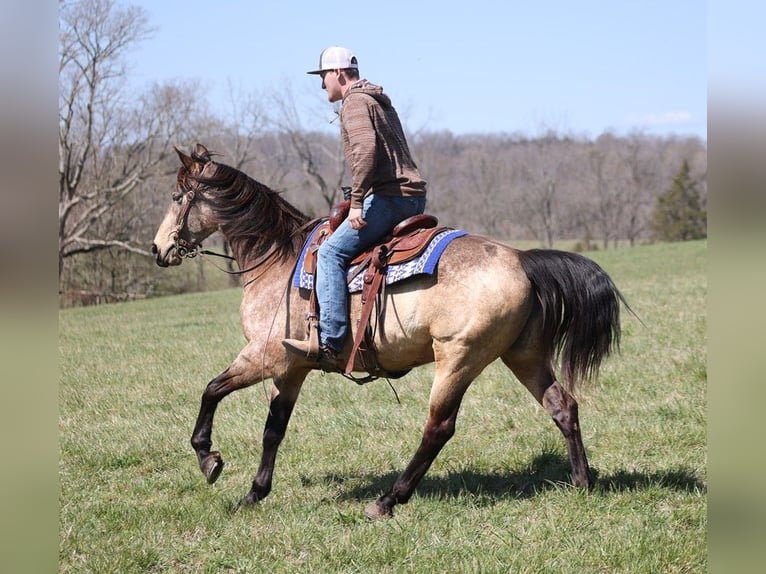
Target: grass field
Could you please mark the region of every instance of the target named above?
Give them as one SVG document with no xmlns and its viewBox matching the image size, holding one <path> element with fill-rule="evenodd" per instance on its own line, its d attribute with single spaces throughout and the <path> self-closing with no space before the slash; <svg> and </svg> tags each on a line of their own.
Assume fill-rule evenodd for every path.
<svg viewBox="0 0 766 574">
<path fill-rule="evenodd" d="M 228 464 L 215 486 L 206 485 L 188 441 L 205 384 L 226 367 L 243 345 L 238 318 L 239 289 L 66 310 L 60 312 L 60 519 L 59 568 L 61 572 L 260 572 L 675 573 L 701 573 L 707 570 L 706 327 L 706 242 L 690 242 L 597 252 L 591 255 L 610 273 L 644 324 L 624 312 L 622 353 L 605 361 L 598 384 L 579 388 L 582 435 L 598 485 L 589 493 L 568 486 L 568 461 L 563 438 L 545 412 L 501 364 L 492 364 L 467 392 L 455 433 L 408 504 L 397 506 L 394 519 L 371 522 L 362 517 L 364 506 L 388 487 L 415 451 L 425 419 L 432 368 L 423 366 L 395 383 L 401 405 L 383 380 L 361 387 L 337 376 L 312 374 L 300 397 L 278 459 L 272 494 L 256 508 L 233 512 L 238 501 L 247 492 L 258 465 L 268 383 L 229 396 L 219 407 L 213 439 Z"/>
</svg>

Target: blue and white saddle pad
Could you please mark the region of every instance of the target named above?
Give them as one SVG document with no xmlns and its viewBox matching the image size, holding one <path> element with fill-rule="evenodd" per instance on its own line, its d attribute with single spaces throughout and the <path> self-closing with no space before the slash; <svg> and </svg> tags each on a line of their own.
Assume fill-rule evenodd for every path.
<svg viewBox="0 0 766 574">
<path fill-rule="evenodd" d="M 449 243 L 457 238 L 468 234 L 464 230 L 446 229 L 433 237 L 428 246 L 421 255 L 409 261 L 393 265 L 389 265 L 386 277 L 386 285 L 420 274 L 433 274 L 436 269 L 440 256 Z M 308 289 L 313 289 L 313 276 L 304 271 L 304 260 L 308 247 L 312 242 L 313 238 L 319 227 L 317 226 L 306 241 L 296 266 L 293 278 L 293 287 Z M 349 285 L 349 293 L 362 291 L 364 273 L 358 273 Z M 352 277 L 358 265 L 350 267 L 348 274 Z"/>
</svg>

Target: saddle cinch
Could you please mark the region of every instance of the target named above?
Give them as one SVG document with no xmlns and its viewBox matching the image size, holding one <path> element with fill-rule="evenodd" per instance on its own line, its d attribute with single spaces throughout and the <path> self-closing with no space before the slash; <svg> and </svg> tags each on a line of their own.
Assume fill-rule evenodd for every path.
<svg viewBox="0 0 766 574">
<path fill-rule="evenodd" d="M 351 351 L 343 374 L 350 377 L 357 354 L 370 379 L 353 379 L 359 382 L 365 382 L 381 375 L 391 378 L 403 376 L 408 371 L 391 373 L 380 367 L 374 345 L 374 334 L 371 323 L 372 310 L 377 299 L 378 318 L 382 312 L 388 266 L 409 261 L 421 255 L 436 235 L 448 228 L 438 226 L 438 220 L 434 215 L 423 214 L 413 216 L 399 223 L 383 241 L 358 255 L 351 263 L 354 272 L 348 279 L 349 283 L 363 271 L 362 307 Z M 306 316 L 307 322 L 307 334 L 312 351 L 318 351 L 319 346 L 318 331 L 319 308 L 316 298 L 316 265 L 318 248 L 335 230 L 346 217 L 350 208 L 350 201 L 346 200 L 332 207 L 330 218 L 320 223 L 306 252 L 303 264 L 304 271 L 314 278 Z"/>
</svg>

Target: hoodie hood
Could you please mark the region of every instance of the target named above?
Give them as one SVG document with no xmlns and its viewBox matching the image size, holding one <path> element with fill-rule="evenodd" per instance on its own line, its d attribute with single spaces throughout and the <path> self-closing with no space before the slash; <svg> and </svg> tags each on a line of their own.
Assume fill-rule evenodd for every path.
<svg viewBox="0 0 766 574">
<path fill-rule="evenodd" d="M 374 98 L 385 108 L 391 108 L 391 100 L 383 91 L 382 87 L 371 83 L 365 79 L 361 79 L 350 86 L 343 99 L 345 100 L 348 97 L 356 93 L 363 93 Z"/>
</svg>

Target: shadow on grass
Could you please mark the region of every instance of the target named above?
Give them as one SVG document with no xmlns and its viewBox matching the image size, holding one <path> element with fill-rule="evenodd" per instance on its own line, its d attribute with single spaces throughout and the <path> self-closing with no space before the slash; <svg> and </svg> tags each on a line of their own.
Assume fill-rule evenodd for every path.
<svg viewBox="0 0 766 574">
<path fill-rule="evenodd" d="M 525 471 L 507 474 L 496 472 L 477 472 L 467 469 L 434 476 L 426 475 L 416 489 L 417 496 L 453 499 L 467 495 L 489 504 L 497 500 L 530 498 L 546 490 L 571 487 L 569 459 L 556 453 L 545 453 L 535 457 Z M 619 471 L 602 477 L 597 469 L 591 469 L 596 480 L 594 492 L 624 492 L 656 487 L 688 492 L 706 492 L 707 488 L 690 470 L 678 469 L 650 473 Z M 399 474 L 392 471 L 384 474 L 370 474 L 351 476 L 332 474 L 325 475 L 322 480 L 326 483 L 340 484 L 339 498 L 349 500 L 366 500 L 377 497 L 390 489 Z M 304 477 L 304 485 L 310 486 L 313 481 Z"/>
<path fill-rule="evenodd" d="M 612 492 L 620 492 L 647 488 L 652 486 L 680 491 L 707 493 L 707 485 L 699 480 L 692 471 L 681 469 L 676 469 L 649 473 L 645 473 L 633 471 L 629 472 L 622 470 L 610 475 L 597 478 L 596 489 Z"/>
</svg>

